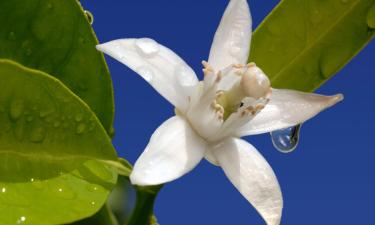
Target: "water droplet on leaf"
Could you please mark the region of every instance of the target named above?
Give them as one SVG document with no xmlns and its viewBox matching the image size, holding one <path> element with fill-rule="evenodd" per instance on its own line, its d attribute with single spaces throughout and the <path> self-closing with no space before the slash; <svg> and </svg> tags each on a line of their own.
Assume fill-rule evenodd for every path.
<svg viewBox="0 0 375 225">
<path fill-rule="evenodd" d="M 135 71 L 144 78 L 147 82 L 151 82 L 153 78 L 154 74 L 153 74 L 152 70 L 147 67 L 143 66 L 140 67 Z"/>
<path fill-rule="evenodd" d="M 159 44 L 153 40 L 148 38 L 140 38 L 142 39 L 137 39 L 135 42 L 135 46 L 138 52 L 141 56 L 147 57 L 149 58 L 154 56 L 159 52 L 160 48 Z"/>
<path fill-rule="evenodd" d="M 271 136 L 272 142 L 275 148 L 279 151 L 283 153 L 289 153 L 295 150 L 298 144 L 299 140 L 299 134 L 301 125 L 296 125 L 298 126 L 289 127 L 284 129 L 278 130 L 271 132 Z"/>
<path fill-rule="evenodd" d="M 322 20 L 322 16 L 320 12 L 317 10 L 315 10 L 311 12 L 310 19 L 311 23 L 316 24 L 317 24 Z"/>
<path fill-rule="evenodd" d="M 26 221 L 26 217 L 25 216 L 21 216 L 17 221 L 17 224 L 22 224 Z"/>
<path fill-rule="evenodd" d="M 76 134 L 83 134 L 84 133 L 86 129 L 86 125 L 84 123 L 80 123 L 79 125 L 78 123 L 76 130 Z"/>
<path fill-rule="evenodd" d="M 90 11 L 86 10 L 84 12 L 88 21 L 90 25 L 92 25 L 94 21 L 94 17 L 92 13 Z"/>
<path fill-rule="evenodd" d="M 83 119 L 83 115 L 81 114 L 77 114 L 75 117 L 75 121 L 78 122 L 82 121 Z"/>
<path fill-rule="evenodd" d="M 10 32 L 8 35 L 8 39 L 12 41 L 14 41 L 16 38 L 15 32 Z"/>
<path fill-rule="evenodd" d="M 22 100 L 13 100 L 10 106 L 10 117 L 13 121 L 17 121 L 21 116 L 24 110 L 24 104 Z"/>
<path fill-rule="evenodd" d="M 39 127 L 35 129 L 31 132 L 30 137 L 30 141 L 35 143 L 39 143 L 43 142 L 44 138 L 45 140 L 46 133 L 45 129 L 41 127 Z"/>
<path fill-rule="evenodd" d="M 75 198 L 75 194 L 72 189 L 65 185 L 60 185 L 57 189 L 57 193 L 60 198 L 67 199 L 73 199 Z"/>
</svg>

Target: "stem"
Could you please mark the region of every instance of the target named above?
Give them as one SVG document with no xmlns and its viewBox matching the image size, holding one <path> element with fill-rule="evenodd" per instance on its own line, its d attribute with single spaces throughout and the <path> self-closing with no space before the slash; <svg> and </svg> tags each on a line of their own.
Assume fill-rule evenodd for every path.
<svg viewBox="0 0 375 225">
<path fill-rule="evenodd" d="M 124 224 L 127 225 L 152 225 L 155 223 L 155 219 L 153 215 L 153 208 L 155 200 L 156 197 L 158 193 L 162 186 L 155 186 L 141 187 L 137 186 L 136 189 L 136 194 L 137 198 L 135 207 L 131 215 L 129 220 Z"/>
</svg>

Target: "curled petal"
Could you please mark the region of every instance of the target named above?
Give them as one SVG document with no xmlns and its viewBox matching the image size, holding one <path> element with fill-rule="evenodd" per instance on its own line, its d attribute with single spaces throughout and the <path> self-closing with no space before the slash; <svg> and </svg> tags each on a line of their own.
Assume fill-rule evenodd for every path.
<svg viewBox="0 0 375 225">
<path fill-rule="evenodd" d="M 151 138 L 149 143 L 144 151 L 135 164 L 130 177 L 132 184 L 143 186 L 156 185 L 168 182 L 176 179 L 191 171 L 201 160 L 204 157 L 206 145 L 205 141 L 200 138 L 190 127 L 188 123 L 183 117 L 175 116 L 163 123 L 154 133 Z"/>
<path fill-rule="evenodd" d="M 97 49 L 109 55 L 127 66 L 136 72 L 141 76 L 161 94 L 165 98 L 181 111 L 185 111 L 188 104 L 188 98 L 196 85 L 198 84 L 198 79 L 192 69 L 177 55 L 171 50 L 148 38 L 142 38 L 138 39 L 121 39 L 108 42 L 97 46 Z"/>
<path fill-rule="evenodd" d="M 293 126 L 300 124 L 313 117 L 323 110 L 334 105 L 342 100 L 343 96 L 340 94 L 332 96 L 327 96 L 310 93 L 305 93 L 296 91 L 288 90 L 273 89 L 272 92 L 271 100 L 262 111 L 250 121 L 236 131 L 238 136 L 244 136 L 264 133 Z"/>
<path fill-rule="evenodd" d="M 249 8 L 247 0 L 231 0 L 228 5 L 217 30 L 212 44 L 208 61 L 213 68 L 218 71 L 232 64 L 246 64 L 249 54 L 252 22 Z"/>
<path fill-rule="evenodd" d="M 279 225 L 282 213 L 283 203 L 281 191 L 276 177 L 272 169 L 267 162 L 255 148 L 247 142 L 240 139 L 230 138 L 210 149 L 229 179 L 242 195 L 250 202 L 263 218 L 268 225 Z"/>
</svg>

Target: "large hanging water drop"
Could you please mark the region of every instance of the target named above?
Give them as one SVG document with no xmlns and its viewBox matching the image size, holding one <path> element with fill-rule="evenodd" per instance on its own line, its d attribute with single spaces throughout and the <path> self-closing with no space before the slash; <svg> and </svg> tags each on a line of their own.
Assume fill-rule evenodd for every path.
<svg viewBox="0 0 375 225">
<path fill-rule="evenodd" d="M 284 129 L 278 130 L 271 132 L 271 136 L 272 142 L 275 148 L 279 151 L 283 153 L 288 153 L 293 152 L 296 148 L 298 144 L 299 140 L 299 134 L 301 126 L 301 124 L 298 124 L 300 125 L 289 127 Z"/>
</svg>

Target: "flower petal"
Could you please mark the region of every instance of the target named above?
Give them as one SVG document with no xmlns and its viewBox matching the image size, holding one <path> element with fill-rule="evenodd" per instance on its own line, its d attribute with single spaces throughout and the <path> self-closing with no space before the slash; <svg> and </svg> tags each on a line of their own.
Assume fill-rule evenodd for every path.
<svg viewBox="0 0 375 225">
<path fill-rule="evenodd" d="M 246 64 L 249 56 L 251 33 L 252 20 L 251 19 L 250 10 L 246 0 L 231 0 L 228 5 L 217 30 L 212 44 L 208 62 L 217 71 L 227 67 L 232 64 Z"/>
<path fill-rule="evenodd" d="M 306 93 L 290 90 L 272 89 L 272 96 L 270 101 L 263 110 L 250 121 L 238 129 L 237 134 L 239 136 L 243 136 L 264 133 L 297 125 L 302 123 L 318 114 L 321 111 L 332 106 L 343 99 L 343 96 L 340 94 L 332 96 L 327 96 L 310 93 Z"/>
<path fill-rule="evenodd" d="M 279 225 L 282 213 L 283 203 L 281 191 L 276 177 L 272 169 L 267 162 L 253 146 L 244 140 L 231 138 L 212 148 L 211 150 L 215 155 L 220 165 L 229 179 L 238 190 L 256 209 L 264 219 L 268 225 Z"/>
<path fill-rule="evenodd" d="M 175 116 L 163 123 L 154 133 L 151 138 L 149 143 L 144 151 L 135 164 L 130 177 L 132 184 L 143 186 L 156 185 L 168 182 L 176 179 L 191 171 L 201 160 L 204 156 L 206 145 L 205 141 L 200 138 L 191 128 L 188 122 L 183 118 L 179 116 Z"/>
<path fill-rule="evenodd" d="M 166 99 L 182 111 L 186 110 L 188 102 L 188 96 L 191 94 L 192 88 L 190 87 L 198 85 L 198 79 L 192 69 L 177 55 L 169 49 L 148 38 L 141 38 L 139 39 L 121 39 L 108 42 L 97 46 L 97 49 L 107 54 L 126 65 L 144 78 L 149 83 Z"/>
</svg>

